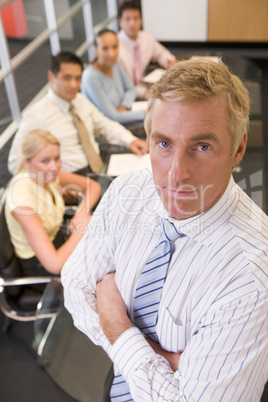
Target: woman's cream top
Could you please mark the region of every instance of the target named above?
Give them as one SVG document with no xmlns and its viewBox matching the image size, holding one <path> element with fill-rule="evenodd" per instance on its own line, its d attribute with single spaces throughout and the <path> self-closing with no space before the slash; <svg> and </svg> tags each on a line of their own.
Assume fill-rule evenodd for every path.
<svg viewBox="0 0 268 402">
<path fill-rule="evenodd" d="M 11 180 L 7 189 L 5 212 L 6 219 L 12 242 L 14 246 L 16 255 L 22 258 L 32 258 L 35 254 L 25 236 L 24 232 L 19 222 L 12 216 L 12 211 L 21 207 L 30 207 L 37 213 L 51 241 L 54 240 L 59 229 L 59 225 L 62 223 L 64 214 L 64 201 L 59 191 L 59 182 L 57 181 L 48 185 L 47 189 L 32 180 L 29 172 L 24 172 L 16 175 Z M 32 213 L 32 211 L 21 209 L 21 213 L 28 215 Z"/>
</svg>

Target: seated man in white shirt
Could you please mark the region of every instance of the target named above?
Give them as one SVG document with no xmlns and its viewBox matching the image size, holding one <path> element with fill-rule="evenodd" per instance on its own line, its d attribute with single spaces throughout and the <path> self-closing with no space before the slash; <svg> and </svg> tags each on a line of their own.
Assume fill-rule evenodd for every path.
<svg viewBox="0 0 268 402">
<path fill-rule="evenodd" d="M 268 377 L 268 218 L 234 181 L 231 170 L 243 157 L 246 147 L 250 103 L 248 92 L 238 77 L 233 75 L 224 64 L 208 60 L 199 59 L 183 61 L 168 69 L 152 88 L 145 122 L 152 168 L 122 176 L 113 181 L 96 210 L 85 235 L 63 268 L 62 275 L 65 303 L 73 317 L 75 325 L 93 341 L 104 349 L 114 363 L 114 381 L 108 396 L 114 401 L 259 401 Z"/>
<path fill-rule="evenodd" d="M 52 56 L 51 63 L 51 67 L 48 73 L 48 79 L 50 83 L 50 88 L 47 94 L 38 102 L 23 114 L 19 127 L 15 136 L 9 153 L 8 164 L 9 169 L 12 174 L 16 173 L 21 156 L 21 145 L 22 139 L 26 133 L 36 129 L 40 129 L 51 132 L 60 142 L 61 148 L 62 169 L 68 172 L 73 172 L 85 175 L 91 173 L 101 173 L 100 164 L 96 167 L 92 166 L 88 156 L 82 144 L 76 124 L 74 116 L 70 109 L 72 107 L 74 112 L 85 128 L 93 151 L 98 156 L 100 152 L 98 144 L 96 140 L 103 137 L 107 143 L 129 147 L 134 153 L 143 154 L 147 152 L 147 147 L 146 142 L 136 137 L 119 123 L 111 120 L 106 117 L 80 92 L 81 81 L 83 66 L 82 61 L 74 54 L 70 52 L 61 52 L 56 56 Z"/>
<path fill-rule="evenodd" d="M 147 87 L 141 82 L 146 69 L 151 62 L 156 62 L 161 66 L 165 68 L 169 68 L 177 62 L 176 57 L 167 49 L 162 45 L 150 34 L 142 30 L 141 31 L 142 22 L 140 6 L 134 1 L 125 1 L 119 9 L 119 24 L 121 29 L 118 34 L 119 44 L 119 62 L 136 87 L 137 91 L 137 95 L 139 99 L 147 99 L 149 95 Z M 140 52 L 137 58 L 135 52 Z M 135 61 L 140 58 L 140 63 Z"/>
</svg>

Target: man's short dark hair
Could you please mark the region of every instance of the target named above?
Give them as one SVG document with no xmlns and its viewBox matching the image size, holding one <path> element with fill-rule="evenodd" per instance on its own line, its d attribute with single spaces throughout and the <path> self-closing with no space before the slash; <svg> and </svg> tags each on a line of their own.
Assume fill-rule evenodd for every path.
<svg viewBox="0 0 268 402">
<path fill-rule="evenodd" d="M 59 53 L 55 56 L 52 56 L 51 59 L 51 65 L 50 69 L 55 75 L 60 71 L 60 67 L 61 63 L 69 63 L 76 64 L 80 65 L 82 70 L 83 70 L 83 64 L 81 59 L 75 54 L 71 52 L 64 51 Z"/>
<path fill-rule="evenodd" d="M 119 8 L 118 14 L 119 18 L 121 18 L 123 13 L 123 11 L 131 9 L 132 10 L 138 10 L 140 13 L 141 16 L 141 8 L 139 4 L 135 1 L 125 1 L 124 4 L 123 2 Z"/>
</svg>

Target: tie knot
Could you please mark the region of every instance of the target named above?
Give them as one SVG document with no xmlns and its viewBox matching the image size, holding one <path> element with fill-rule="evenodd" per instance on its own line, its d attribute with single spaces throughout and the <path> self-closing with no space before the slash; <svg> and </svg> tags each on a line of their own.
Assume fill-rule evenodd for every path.
<svg viewBox="0 0 268 402">
<path fill-rule="evenodd" d="M 164 233 L 166 237 L 168 240 L 173 242 L 174 241 L 183 234 L 177 230 L 174 224 L 170 222 L 166 219 L 163 219 L 163 227 Z"/>
</svg>

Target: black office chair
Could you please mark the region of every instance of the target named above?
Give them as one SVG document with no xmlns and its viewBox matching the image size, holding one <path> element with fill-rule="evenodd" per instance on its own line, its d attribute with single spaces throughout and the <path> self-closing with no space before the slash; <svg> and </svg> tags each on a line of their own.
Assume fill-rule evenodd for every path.
<svg viewBox="0 0 268 402">
<path fill-rule="evenodd" d="M 22 321 L 31 321 L 36 319 L 36 311 L 37 305 L 42 297 L 42 293 L 30 287 L 30 285 L 44 283 L 48 283 L 54 278 L 50 276 L 44 277 L 23 277 L 19 259 L 15 256 L 14 248 L 11 242 L 9 233 L 5 217 L 5 190 L 2 190 L 0 197 L 0 280 L 0 307 L 6 318 L 3 325 L 3 331 L 6 332 L 11 324 L 11 319 Z"/>
</svg>

